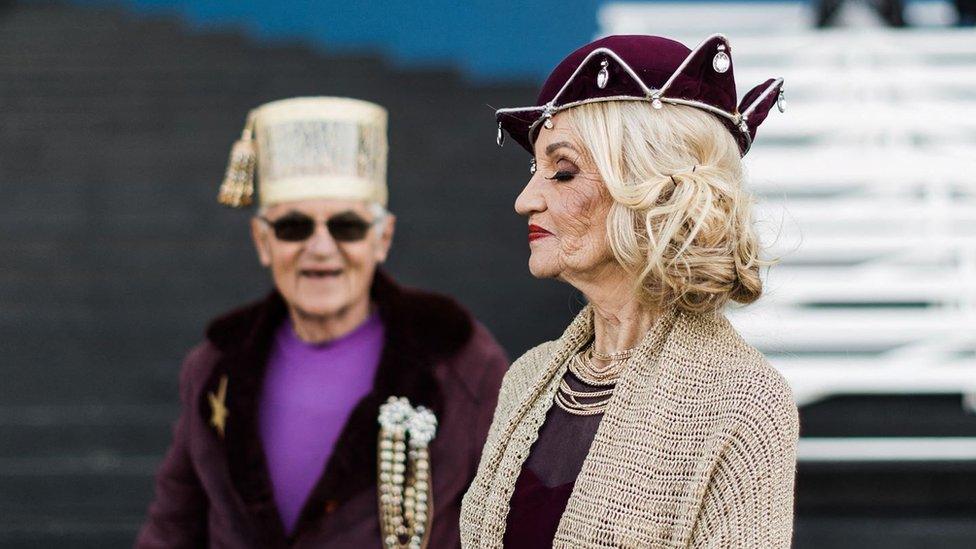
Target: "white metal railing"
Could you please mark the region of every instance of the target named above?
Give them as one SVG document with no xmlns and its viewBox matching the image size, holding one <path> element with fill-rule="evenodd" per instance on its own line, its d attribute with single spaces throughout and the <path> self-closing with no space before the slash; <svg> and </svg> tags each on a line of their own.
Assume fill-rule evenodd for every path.
<svg viewBox="0 0 976 549">
<path fill-rule="evenodd" d="M 798 458 L 804 461 L 826 461 L 830 462 L 845 461 L 969 461 L 976 460 L 976 438 L 905 437 L 873 438 L 864 437 L 859 439 L 857 444 L 850 444 L 850 439 L 840 438 L 825 438 L 801 439 L 798 448 Z"/>
<path fill-rule="evenodd" d="M 757 305 L 730 310 L 730 318 L 745 338 L 765 352 L 790 383 L 799 405 L 843 394 L 962 394 L 969 407 L 976 411 L 976 31 L 949 29 L 896 30 L 866 29 L 810 30 L 807 3 L 717 3 L 612 3 L 601 9 L 602 34 L 642 33 L 670 35 L 692 45 L 719 29 L 730 38 L 740 96 L 750 87 L 772 76 L 784 76 L 789 107 L 786 114 L 770 113 L 747 160 L 750 189 L 757 195 L 757 226 L 771 256 L 781 259 L 766 275 L 766 293 Z M 976 438 L 896 439 L 834 438 L 801 440 L 799 458 L 810 460 L 976 459 Z"/>
</svg>

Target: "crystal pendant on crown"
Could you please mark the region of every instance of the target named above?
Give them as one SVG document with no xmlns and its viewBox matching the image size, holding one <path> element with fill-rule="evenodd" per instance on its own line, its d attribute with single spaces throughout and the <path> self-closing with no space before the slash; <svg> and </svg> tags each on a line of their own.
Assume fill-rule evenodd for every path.
<svg viewBox="0 0 976 549">
<path fill-rule="evenodd" d="M 543 119 L 543 126 L 547 129 L 552 129 L 554 125 L 552 121 L 552 117 L 555 113 L 556 109 L 552 101 L 551 101 L 545 105 L 542 115 Z"/>
<path fill-rule="evenodd" d="M 713 58 L 712 63 L 713 69 L 720 74 L 727 72 L 731 66 L 731 60 L 726 51 L 726 47 L 723 43 L 718 46 L 718 51 Z"/>
<path fill-rule="evenodd" d="M 600 89 L 604 89 L 607 85 L 609 79 L 609 75 L 608 68 L 609 63 L 607 59 L 603 59 L 601 62 L 601 68 L 597 76 L 597 85 Z"/>
</svg>

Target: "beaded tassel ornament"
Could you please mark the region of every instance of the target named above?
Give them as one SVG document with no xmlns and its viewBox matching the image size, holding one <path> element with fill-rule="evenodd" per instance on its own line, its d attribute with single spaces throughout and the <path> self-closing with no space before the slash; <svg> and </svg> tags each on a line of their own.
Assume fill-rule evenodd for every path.
<svg viewBox="0 0 976 549">
<path fill-rule="evenodd" d="M 383 546 L 388 549 L 425 549 L 431 518 L 430 470 L 429 445 L 436 433 L 437 420 L 434 414 L 423 406 L 413 407 L 405 397 L 391 397 L 379 409 L 379 481 L 378 485 L 380 520 Z"/>
<path fill-rule="evenodd" d="M 256 164 L 256 153 L 253 138 L 253 117 L 249 116 L 244 130 L 240 139 L 234 143 L 231 152 L 224 178 L 218 193 L 218 202 L 227 206 L 237 208 L 248 206 L 253 202 L 254 190 L 254 176 Z"/>
</svg>

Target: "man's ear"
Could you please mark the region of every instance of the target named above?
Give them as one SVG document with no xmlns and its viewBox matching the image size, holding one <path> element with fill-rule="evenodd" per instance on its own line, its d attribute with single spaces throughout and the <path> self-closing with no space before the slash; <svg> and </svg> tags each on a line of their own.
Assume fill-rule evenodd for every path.
<svg viewBox="0 0 976 549">
<path fill-rule="evenodd" d="M 270 232 L 264 223 L 256 216 L 251 218 L 251 232 L 252 238 L 260 263 L 265 267 L 269 267 L 271 263 L 270 239 L 271 237 Z"/>
<path fill-rule="evenodd" d="M 386 217 L 383 221 L 382 231 L 379 236 L 376 251 L 376 259 L 378 263 L 383 263 L 387 259 L 392 243 L 395 231 L 396 216 L 390 213 Z"/>
</svg>

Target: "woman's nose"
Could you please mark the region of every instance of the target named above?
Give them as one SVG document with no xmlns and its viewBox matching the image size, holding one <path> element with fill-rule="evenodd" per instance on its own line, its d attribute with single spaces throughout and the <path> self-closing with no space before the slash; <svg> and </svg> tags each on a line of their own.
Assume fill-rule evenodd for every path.
<svg viewBox="0 0 976 549">
<path fill-rule="evenodd" d="M 528 216 L 534 213 L 540 212 L 545 209 L 545 203 L 541 193 L 538 182 L 539 176 L 536 174 L 532 176 L 516 199 L 515 204 L 515 209 L 517 213 L 523 216 Z"/>
</svg>

